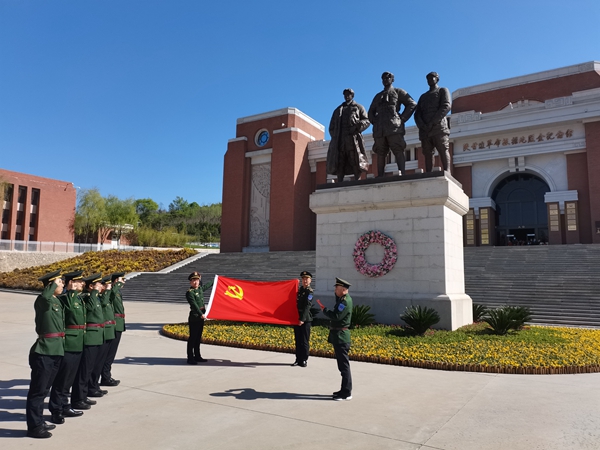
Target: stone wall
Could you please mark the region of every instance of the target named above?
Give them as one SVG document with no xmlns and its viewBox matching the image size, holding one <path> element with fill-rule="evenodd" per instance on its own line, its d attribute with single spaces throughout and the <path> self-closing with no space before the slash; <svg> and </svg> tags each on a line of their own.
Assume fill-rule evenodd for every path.
<svg viewBox="0 0 600 450">
<path fill-rule="evenodd" d="M 10 251 L 0 251 L 0 272 L 9 272 L 15 269 L 21 269 L 36 266 L 51 264 L 55 262 L 60 261 L 77 256 L 77 254 L 73 253 L 47 252 L 32 252 Z"/>
</svg>

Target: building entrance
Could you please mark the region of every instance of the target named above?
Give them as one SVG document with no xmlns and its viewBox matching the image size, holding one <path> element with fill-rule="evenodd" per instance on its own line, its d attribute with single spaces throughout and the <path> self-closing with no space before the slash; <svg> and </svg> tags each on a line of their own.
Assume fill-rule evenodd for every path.
<svg viewBox="0 0 600 450">
<path fill-rule="evenodd" d="M 547 183 L 537 176 L 530 174 L 522 173 L 508 176 L 497 185 L 492 194 L 492 198 L 496 204 L 496 239 L 497 245 L 533 245 L 548 242 L 548 225 L 547 210 L 544 198 L 545 193 L 551 191 Z"/>
</svg>

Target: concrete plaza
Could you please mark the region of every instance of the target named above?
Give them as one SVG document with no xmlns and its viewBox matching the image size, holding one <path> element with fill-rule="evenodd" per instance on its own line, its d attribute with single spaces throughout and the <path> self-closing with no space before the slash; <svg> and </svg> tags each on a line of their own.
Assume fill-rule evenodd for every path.
<svg viewBox="0 0 600 450">
<path fill-rule="evenodd" d="M 76 446 L 91 449 L 342 449 L 442 449 L 447 450 L 518 449 L 600 449 L 600 374 L 535 376 L 450 372 L 351 362 L 354 385 L 353 401 L 333 402 L 330 394 L 339 388 L 340 378 L 334 360 L 312 357 L 307 368 L 290 367 L 294 355 L 205 345 L 202 352 L 208 363 L 190 367 L 185 360 L 185 343 L 160 336 L 158 332 L 163 324 L 186 321 L 188 309 L 184 304 L 133 302 L 126 304 L 127 325 L 112 373 L 122 382 L 81 417 L 69 419 L 52 431 L 54 437 L 44 440 L 25 438 L 25 403 L 30 377 L 27 354 L 35 339 L 33 305 L 35 295 L 0 292 L 0 446 L 3 450 L 28 448 L 63 449 Z"/>
</svg>

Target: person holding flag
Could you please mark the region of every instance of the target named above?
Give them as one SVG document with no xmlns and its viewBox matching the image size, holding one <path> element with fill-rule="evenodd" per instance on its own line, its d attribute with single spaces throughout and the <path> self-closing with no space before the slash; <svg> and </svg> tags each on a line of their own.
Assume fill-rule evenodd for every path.
<svg viewBox="0 0 600 450">
<path fill-rule="evenodd" d="M 317 301 L 323 312 L 331 321 L 330 329 L 328 340 L 333 346 L 338 367 L 342 378 L 341 389 L 333 393 L 333 400 L 339 401 L 352 399 L 352 380 L 348 353 L 350 348 L 350 328 L 353 305 L 352 298 L 347 294 L 351 283 L 336 277 L 335 289 L 336 303 L 333 309 L 329 310 L 318 299 Z"/>
<path fill-rule="evenodd" d="M 301 282 L 297 295 L 297 305 L 299 320 L 298 325 L 294 325 L 294 330 L 296 354 L 296 359 L 292 366 L 306 367 L 310 349 L 309 343 L 310 337 L 312 317 L 310 310 L 312 306 L 313 290 L 310 285 L 311 283 L 312 275 L 309 271 L 304 271 L 300 274 Z"/>
<path fill-rule="evenodd" d="M 189 275 L 190 287 L 186 294 L 186 298 L 190 306 L 190 312 L 188 320 L 189 328 L 189 336 L 187 346 L 187 364 L 195 365 L 199 362 L 206 362 L 207 360 L 203 358 L 200 353 L 200 346 L 204 325 L 206 310 L 204 302 L 204 291 L 212 287 L 213 281 L 207 283 L 203 285 L 201 283 L 201 273 L 194 272 Z"/>
</svg>

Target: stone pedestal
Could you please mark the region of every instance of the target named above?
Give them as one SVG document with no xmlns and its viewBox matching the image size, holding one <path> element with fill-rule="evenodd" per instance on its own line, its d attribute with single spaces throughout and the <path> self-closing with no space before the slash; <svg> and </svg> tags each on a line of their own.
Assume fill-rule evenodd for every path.
<svg viewBox="0 0 600 450">
<path fill-rule="evenodd" d="M 469 210 L 469 201 L 458 182 L 446 173 L 437 172 L 409 177 L 396 177 L 383 180 L 369 180 L 338 187 L 323 184 L 310 196 L 310 207 L 317 217 L 315 296 L 330 306 L 333 302 L 333 286 L 336 276 L 351 282 L 350 294 L 356 305 L 369 305 L 379 323 L 401 324 L 400 316 L 409 305 L 429 306 L 437 310 L 442 319 L 435 327 L 454 330 L 472 322 L 472 300 L 464 291 L 464 272 L 462 216 Z M 394 239 L 398 252 L 398 259 L 393 269 L 383 277 L 371 278 L 358 272 L 354 265 L 353 252 L 359 236 L 371 230 L 379 231 Z M 373 243 L 365 253 L 369 263 L 378 264 L 384 256 L 384 247 Z"/>
</svg>

